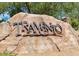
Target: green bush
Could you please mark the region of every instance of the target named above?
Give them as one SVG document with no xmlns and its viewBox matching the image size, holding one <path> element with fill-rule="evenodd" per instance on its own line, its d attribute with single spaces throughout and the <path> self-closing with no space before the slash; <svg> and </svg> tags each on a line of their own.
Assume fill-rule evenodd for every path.
<svg viewBox="0 0 79 59">
<path fill-rule="evenodd" d="M 62 16 L 67 16 L 72 20 L 69 20 L 71 25 L 73 25 L 71 26 L 77 30 L 78 28 L 79 30 L 79 3 L 75 2 L 73 3 L 72 1 L 71 3 L 67 2 L 58 2 L 60 3 L 56 2 L 52 3 L 54 2 L 38 2 L 40 3 L 36 2 L 31 3 L 29 2 L 24 2 L 26 3 L 20 2 L 21 3 L 15 2 L 10 2 L 12 3 L 6 2 L 8 3 L 0 3 L 0 13 L 5 11 L 6 9 L 6 7 L 13 6 L 17 7 L 15 8 L 17 9 L 13 10 L 10 12 L 11 16 L 15 15 L 16 13 L 20 12 L 20 7 L 25 6 L 29 9 L 31 13 L 38 14 L 45 14 L 53 16 L 56 18 L 61 19 Z M 1 20 L 0 22 L 2 22 Z"/>
<path fill-rule="evenodd" d="M 78 30 L 79 28 L 79 20 L 77 19 L 72 19 L 71 18 L 70 23 L 75 30 Z"/>
</svg>

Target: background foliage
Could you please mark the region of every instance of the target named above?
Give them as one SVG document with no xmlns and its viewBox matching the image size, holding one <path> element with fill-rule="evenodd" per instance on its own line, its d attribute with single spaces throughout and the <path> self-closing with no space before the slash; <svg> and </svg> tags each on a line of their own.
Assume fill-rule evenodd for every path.
<svg viewBox="0 0 79 59">
<path fill-rule="evenodd" d="M 39 14 L 45 14 L 50 15 L 56 17 L 56 18 L 61 20 L 61 18 L 65 16 L 69 17 L 69 22 L 72 26 L 73 27 L 77 30 L 79 29 L 79 3 L 77 2 L 72 3 L 74 2 L 72 2 L 68 3 L 70 2 L 65 3 L 67 2 L 62 2 L 64 3 L 60 2 L 61 3 L 55 2 L 54 3 L 52 2 L 53 3 L 49 2 L 48 3 L 44 2 L 35 3 L 33 2 L 34 3 L 28 2 L 19 2 L 21 3 L 15 2 L 10 2 L 12 3 L 7 2 L 5 3 L 0 3 L 0 14 L 6 14 L 3 12 L 8 12 L 7 15 L 9 15 L 11 17 L 15 14 L 19 12 L 25 12 Z M 2 18 L 0 22 L 4 21 Z M 9 18 L 8 16 L 7 20 Z"/>
</svg>

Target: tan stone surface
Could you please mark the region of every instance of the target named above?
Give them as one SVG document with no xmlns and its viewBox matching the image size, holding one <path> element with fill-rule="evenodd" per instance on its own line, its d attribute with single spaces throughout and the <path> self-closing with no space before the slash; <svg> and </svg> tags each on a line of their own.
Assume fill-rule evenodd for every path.
<svg viewBox="0 0 79 59">
<path fill-rule="evenodd" d="M 24 15 L 26 14 L 24 13 L 19 13 L 15 15 L 14 15 L 9 22 L 11 23 L 7 24 L 6 28 L 9 28 L 8 33 L 6 32 L 7 33 L 3 32 L 3 34 L 1 30 L 2 29 L 0 29 L 0 34 L 1 32 L 0 37 L 0 52 L 4 52 L 6 50 L 10 52 L 15 53 L 18 55 L 67 55 L 69 54 L 70 55 L 73 54 L 70 52 L 75 51 L 73 50 L 77 51 L 78 51 L 78 50 L 79 44 L 78 45 L 79 41 L 78 43 L 79 39 L 78 36 L 76 32 L 71 26 L 71 25 L 65 22 L 58 20 L 55 18 L 51 16 L 45 15 L 29 14 Z M 19 22 L 21 21 L 26 21 L 30 22 L 30 23 L 34 21 L 34 22 L 38 23 L 43 21 L 47 23 L 52 22 L 52 24 L 60 24 L 63 30 L 62 32 L 62 36 L 61 34 L 56 36 L 57 35 L 47 36 L 39 36 L 35 37 L 37 36 L 31 37 L 30 36 L 24 37 L 20 36 L 22 37 L 16 37 L 16 30 L 14 30 L 12 25 L 13 25 L 14 22 Z M 1 28 L 3 28 L 1 26 L 2 26 L 0 23 L 0 27 Z M 79 53 L 77 52 L 77 55 L 79 55 Z M 63 52 L 64 50 L 64 54 Z M 76 55 L 74 54 L 72 55 Z M 73 52 L 74 53 L 76 52 Z"/>
</svg>

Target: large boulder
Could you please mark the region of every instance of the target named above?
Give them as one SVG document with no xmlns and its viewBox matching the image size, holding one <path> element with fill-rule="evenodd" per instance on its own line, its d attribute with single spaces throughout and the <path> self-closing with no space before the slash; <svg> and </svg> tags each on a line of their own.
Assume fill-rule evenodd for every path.
<svg viewBox="0 0 79 59">
<path fill-rule="evenodd" d="M 50 52 L 48 51 L 54 51 L 50 53 L 53 53 L 55 51 L 60 52 L 64 50 L 66 50 L 78 48 L 79 44 L 78 42 L 79 40 L 78 36 L 76 32 L 69 23 L 64 22 L 55 18 L 51 16 L 46 15 L 30 14 L 23 13 L 19 13 L 15 15 L 8 21 L 10 22 L 2 23 L 0 25 L 0 29 L 1 27 L 0 32 L 0 52 L 2 52 L 6 51 L 20 55 L 24 55 L 25 53 L 25 55 L 31 53 L 39 54 L 41 53 L 45 53 L 46 51 Z"/>
</svg>

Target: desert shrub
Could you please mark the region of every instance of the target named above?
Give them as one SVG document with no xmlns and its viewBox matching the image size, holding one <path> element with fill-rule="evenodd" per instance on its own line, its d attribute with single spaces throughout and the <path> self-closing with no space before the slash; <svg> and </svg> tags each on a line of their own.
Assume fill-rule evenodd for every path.
<svg viewBox="0 0 79 59">
<path fill-rule="evenodd" d="M 72 19 L 71 18 L 70 23 L 75 30 L 78 30 L 79 28 L 79 20 L 77 19 Z"/>
</svg>

